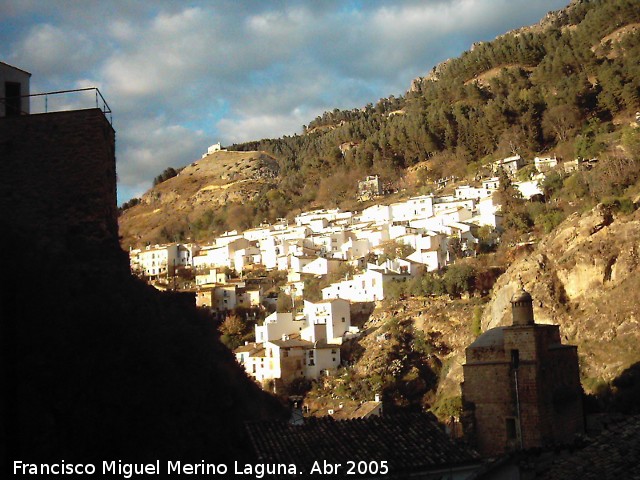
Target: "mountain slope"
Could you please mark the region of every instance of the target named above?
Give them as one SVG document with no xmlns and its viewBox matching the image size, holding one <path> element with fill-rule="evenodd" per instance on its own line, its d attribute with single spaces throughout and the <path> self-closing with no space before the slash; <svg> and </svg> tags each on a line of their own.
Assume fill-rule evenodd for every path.
<svg viewBox="0 0 640 480">
<path fill-rule="evenodd" d="M 170 241 L 179 238 L 183 239 L 196 233 L 191 231 L 194 223 L 208 211 L 233 203 L 249 201 L 259 194 L 265 187 L 270 188 L 280 169 L 275 159 L 264 152 L 236 152 L 218 151 L 188 165 L 175 176 L 156 185 L 143 196 L 139 204 L 124 211 L 119 220 L 120 232 L 123 246 L 144 244 L 149 242 Z"/>
<path fill-rule="evenodd" d="M 176 209 L 172 217 L 164 219 L 165 229 L 155 227 L 151 236 L 130 221 L 132 212 L 123 216 L 124 238 L 143 241 L 152 237 L 170 239 L 188 236 L 190 224 L 217 231 L 274 220 L 294 210 L 336 206 L 352 207 L 355 200 L 356 180 L 370 174 L 379 174 L 384 182 L 409 194 L 434 189 L 432 181 L 444 176 L 473 177 L 482 165 L 517 152 L 530 160 L 536 155 L 555 155 L 562 160 L 572 160 L 576 156 L 591 158 L 617 146 L 621 126 L 628 124 L 640 107 L 640 32 L 632 26 L 640 22 L 640 10 L 634 0 L 573 1 L 565 10 L 550 13 L 539 24 L 504 34 L 492 41 L 477 44 L 469 51 L 434 68 L 429 76 L 414 81 L 405 96 L 384 98 L 361 109 L 328 111 L 303 127 L 303 134 L 232 145 L 229 150 L 267 152 L 278 162 L 280 194 L 277 198 L 268 198 L 264 190 L 256 196 L 254 192 L 243 199 L 230 194 L 226 202 L 241 205 L 242 222 L 235 221 L 238 215 L 224 216 L 215 199 L 211 204 L 213 211 L 207 218 L 202 212 Z M 422 175 L 407 176 L 407 169 L 430 160 Z M 139 217 L 147 230 L 151 226 Z M 153 208 L 143 212 L 152 216 Z"/>
</svg>

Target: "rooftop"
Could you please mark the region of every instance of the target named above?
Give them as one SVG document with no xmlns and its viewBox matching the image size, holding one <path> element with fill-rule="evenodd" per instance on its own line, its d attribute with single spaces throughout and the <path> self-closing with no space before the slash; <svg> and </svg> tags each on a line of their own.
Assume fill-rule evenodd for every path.
<svg viewBox="0 0 640 480">
<path fill-rule="evenodd" d="M 258 461 L 268 463 L 294 463 L 308 473 L 315 460 L 322 459 L 330 463 L 343 463 L 347 460 L 356 462 L 360 461 L 387 460 L 390 474 L 421 472 L 441 468 L 479 463 L 479 455 L 470 448 L 457 444 L 446 434 L 433 415 L 421 413 L 405 413 L 378 417 L 360 418 L 337 421 L 330 417 L 310 417 L 301 425 L 292 425 L 285 421 L 273 422 L 252 422 L 245 425 Z"/>
</svg>

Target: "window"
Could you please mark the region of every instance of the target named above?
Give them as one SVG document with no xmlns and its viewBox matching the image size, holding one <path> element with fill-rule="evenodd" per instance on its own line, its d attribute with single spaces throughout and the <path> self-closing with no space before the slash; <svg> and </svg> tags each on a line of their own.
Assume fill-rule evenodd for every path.
<svg viewBox="0 0 640 480">
<path fill-rule="evenodd" d="M 507 439 L 509 440 L 513 440 L 517 439 L 517 428 L 516 419 L 514 418 L 506 418 L 506 427 Z"/>
<path fill-rule="evenodd" d="M 511 349 L 511 364 L 512 368 L 517 369 L 518 369 L 519 365 L 519 350 L 515 349 Z"/>
</svg>

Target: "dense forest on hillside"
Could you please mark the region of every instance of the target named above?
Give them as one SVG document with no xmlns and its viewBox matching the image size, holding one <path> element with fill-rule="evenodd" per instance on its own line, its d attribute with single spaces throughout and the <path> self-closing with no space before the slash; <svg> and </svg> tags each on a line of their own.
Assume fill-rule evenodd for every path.
<svg viewBox="0 0 640 480">
<path fill-rule="evenodd" d="M 404 173 L 404 169 L 431 158 L 430 177 L 454 175 L 464 177 L 468 171 L 475 172 L 480 163 L 515 152 L 529 158 L 534 154 L 556 150 L 570 160 L 573 155 L 591 157 L 600 154 L 607 147 L 606 134 L 616 129 L 612 122 L 617 116 L 640 109 L 640 29 L 631 28 L 619 37 L 607 38 L 612 33 L 640 21 L 640 10 L 634 0 L 615 0 L 577 3 L 548 19 L 542 26 L 506 34 L 491 42 L 484 43 L 434 69 L 430 77 L 414 82 L 414 89 L 401 98 L 390 97 L 356 110 L 327 112 L 304 127 L 304 134 L 251 142 L 231 147 L 240 150 L 266 150 L 279 158 L 290 206 L 295 207 L 313 197 L 325 203 L 338 203 L 354 192 L 356 178 L 375 172 L 388 181 L 395 181 Z M 498 69 L 490 78 L 482 79 L 482 73 Z M 350 143 L 354 146 L 343 153 L 338 146 Z"/>
<path fill-rule="evenodd" d="M 384 98 L 361 109 L 328 111 L 303 127 L 303 134 L 230 145 L 229 150 L 262 150 L 274 155 L 280 164 L 280 179 L 265 186 L 251 201 L 212 210 L 189 227 L 192 232 L 208 232 L 247 227 L 304 209 L 339 206 L 354 208 L 358 180 L 375 173 L 387 184 L 407 193 L 428 193 L 434 189 L 434 179 L 451 176 L 472 181 L 488 162 L 517 153 L 530 162 L 536 154 L 556 155 L 560 160 L 572 160 L 576 157 L 615 157 L 630 150 L 620 150 L 625 128 L 640 109 L 640 11 L 636 0 L 577 0 L 563 10 L 548 14 L 540 24 L 505 34 L 490 42 L 476 44 L 468 51 L 435 67 L 427 77 L 414 80 L 411 88 L 404 96 Z M 635 181 L 635 177 L 619 182 L 614 182 L 587 192 L 595 201 L 620 194 L 621 189 Z M 596 174 L 598 181 L 621 166 L 604 163 Z M 596 180 L 574 179 L 573 184 L 597 184 Z M 567 179 L 555 179 L 557 188 Z"/>
</svg>

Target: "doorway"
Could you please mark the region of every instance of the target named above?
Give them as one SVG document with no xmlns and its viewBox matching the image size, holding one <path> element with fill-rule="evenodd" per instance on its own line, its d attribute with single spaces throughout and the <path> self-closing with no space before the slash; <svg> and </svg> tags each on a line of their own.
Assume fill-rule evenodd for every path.
<svg viewBox="0 0 640 480">
<path fill-rule="evenodd" d="M 5 116 L 12 117 L 21 115 L 21 106 L 22 102 L 21 93 L 21 84 L 17 82 L 5 82 Z"/>
</svg>

